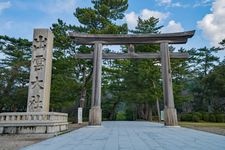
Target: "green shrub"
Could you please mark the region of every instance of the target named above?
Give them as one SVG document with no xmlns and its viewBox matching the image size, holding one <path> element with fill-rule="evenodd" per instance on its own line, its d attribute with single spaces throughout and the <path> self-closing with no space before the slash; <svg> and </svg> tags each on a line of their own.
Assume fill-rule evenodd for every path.
<svg viewBox="0 0 225 150">
<path fill-rule="evenodd" d="M 216 122 L 225 122 L 225 114 L 215 114 L 216 120 Z"/>
<path fill-rule="evenodd" d="M 199 122 L 200 121 L 200 117 L 198 115 L 194 114 L 192 116 L 192 121 L 195 122 Z"/>
<path fill-rule="evenodd" d="M 127 120 L 132 121 L 136 119 L 136 116 L 133 115 L 135 114 L 132 109 L 126 109 L 125 115 L 126 119 Z"/>
<path fill-rule="evenodd" d="M 207 113 L 203 113 L 202 117 L 203 121 L 209 122 L 207 121 L 209 121 L 209 114 Z"/>
<path fill-rule="evenodd" d="M 198 112 L 195 112 L 192 114 L 196 116 L 200 119 L 198 120 L 202 120 L 203 118 L 203 117 L 202 113 Z M 193 121 L 194 121 L 194 120 L 193 119 Z"/>
<path fill-rule="evenodd" d="M 159 117 L 157 116 L 152 116 L 152 121 L 159 121 Z"/>
<path fill-rule="evenodd" d="M 116 116 L 116 120 L 120 121 L 125 120 L 126 120 L 126 114 L 123 112 L 118 112 Z"/>
<path fill-rule="evenodd" d="M 212 122 L 216 122 L 216 118 L 214 114 L 209 114 L 209 121 Z"/>
<path fill-rule="evenodd" d="M 186 114 L 181 114 L 181 119 L 180 117 L 181 121 L 192 121 L 192 114 L 190 113 Z"/>
<path fill-rule="evenodd" d="M 194 113 L 179 114 L 179 117 L 180 121 L 189 121 L 198 122 L 202 120 L 208 122 L 225 122 L 225 114 L 218 114 L 203 112 L 202 113 L 198 112 L 192 112 Z"/>
</svg>

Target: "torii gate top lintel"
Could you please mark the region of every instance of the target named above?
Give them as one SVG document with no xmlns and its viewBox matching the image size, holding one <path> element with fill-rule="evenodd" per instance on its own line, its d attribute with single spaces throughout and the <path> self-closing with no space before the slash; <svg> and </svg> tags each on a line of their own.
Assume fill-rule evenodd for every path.
<svg viewBox="0 0 225 150">
<path fill-rule="evenodd" d="M 73 32 L 69 32 L 69 36 L 78 44 L 92 45 L 96 43 L 97 42 L 99 42 L 106 45 L 114 45 L 133 44 L 138 44 L 157 43 L 165 43 L 163 42 L 170 44 L 184 44 L 186 43 L 188 38 L 190 38 L 194 35 L 195 31 L 196 30 L 192 30 L 192 31 L 181 32 L 173 33 L 151 34 L 90 34 Z"/>
</svg>

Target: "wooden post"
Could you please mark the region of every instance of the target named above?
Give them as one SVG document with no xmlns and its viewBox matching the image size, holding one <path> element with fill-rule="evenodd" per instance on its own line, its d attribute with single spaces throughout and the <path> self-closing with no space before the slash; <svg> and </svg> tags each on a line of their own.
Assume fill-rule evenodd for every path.
<svg viewBox="0 0 225 150">
<path fill-rule="evenodd" d="M 102 118 L 101 101 L 101 83 L 102 65 L 102 44 L 97 42 L 98 43 L 95 43 L 93 63 L 93 74 L 92 89 L 92 93 L 91 108 L 89 112 L 89 124 L 92 125 L 101 125 Z"/>
<path fill-rule="evenodd" d="M 163 84 L 164 102 L 164 118 L 165 116 L 164 122 L 166 126 L 176 126 L 178 125 L 177 118 L 177 114 L 176 110 L 174 106 L 174 101 L 172 83 L 171 72 L 170 59 L 168 43 L 161 43 L 160 46 L 161 55 L 162 73 Z"/>
</svg>

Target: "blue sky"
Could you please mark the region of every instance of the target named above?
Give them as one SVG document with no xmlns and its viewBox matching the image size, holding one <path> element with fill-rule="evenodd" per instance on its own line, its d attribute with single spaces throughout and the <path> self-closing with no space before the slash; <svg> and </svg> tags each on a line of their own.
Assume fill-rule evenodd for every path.
<svg viewBox="0 0 225 150">
<path fill-rule="evenodd" d="M 196 47 L 194 48 L 217 46 L 220 41 L 225 38 L 225 0 L 155 0 L 129 0 L 129 6 L 124 19 L 120 22 L 127 22 L 130 28 L 135 28 L 137 17 L 139 16 L 145 19 L 152 16 L 156 17 L 160 19 L 160 25 L 164 26 L 161 32 L 178 32 L 192 30 L 196 30 L 196 33 L 194 37 L 188 41 L 187 45 L 179 45 L 188 48 Z M 91 7 L 91 3 L 90 0 L 0 0 L 0 35 L 6 35 L 14 37 L 20 37 L 32 40 L 32 36 L 33 28 L 48 28 L 60 18 L 69 24 L 78 24 L 77 20 L 74 18 L 73 13 L 77 7 Z M 225 57 L 225 52 L 218 53 L 221 57 Z"/>
</svg>

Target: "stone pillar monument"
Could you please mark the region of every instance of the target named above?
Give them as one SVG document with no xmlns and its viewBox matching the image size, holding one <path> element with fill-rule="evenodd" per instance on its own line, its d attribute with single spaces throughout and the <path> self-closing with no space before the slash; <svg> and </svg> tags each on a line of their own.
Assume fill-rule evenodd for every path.
<svg viewBox="0 0 225 150">
<path fill-rule="evenodd" d="M 91 108 L 89 112 L 89 124 L 92 125 L 101 125 L 102 118 L 101 101 L 101 83 L 102 65 L 102 44 L 100 43 L 95 43 L 93 63 L 94 68 L 93 69 L 93 74 L 92 89 L 92 93 Z"/>
<path fill-rule="evenodd" d="M 174 101 L 172 83 L 171 72 L 170 59 L 170 55 L 169 50 L 168 43 L 161 43 L 160 46 L 161 55 L 162 73 L 163 84 L 164 106 L 164 121 L 166 126 L 176 126 L 178 125 L 177 118 L 177 113 L 174 105 Z"/>
<path fill-rule="evenodd" d="M 28 95 L 27 108 L 27 112 L 49 112 L 49 105 L 51 80 L 52 60 L 53 37 L 53 35 L 51 31 L 47 29 L 34 29 L 33 42 L 32 60 L 31 63 L 30 78 Z"/>
</svg>

